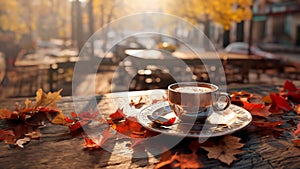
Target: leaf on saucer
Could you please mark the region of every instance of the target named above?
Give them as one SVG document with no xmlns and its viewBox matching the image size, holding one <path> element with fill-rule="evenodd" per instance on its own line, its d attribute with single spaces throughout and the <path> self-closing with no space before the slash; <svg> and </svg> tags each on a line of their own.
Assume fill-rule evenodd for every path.
<svg viewBox="0 0 300 169">
<path fill-rule="evenodd" d="M 240 143 L 240 141 L 241 139 L 237 137 L 229 135 L 225 135 L 217 144 L 212 144 L 214 145 L 209 147 L 203 146 L 200 147 L 207 151 L 208 151 L 208 158 L 212 158 L 220 160 L 220 161 L 229 165 L 236 159 L 235 155 L 245 152 L 241 150 L 238 149 L 244 146 L 244 144 Z"/>
</svg>

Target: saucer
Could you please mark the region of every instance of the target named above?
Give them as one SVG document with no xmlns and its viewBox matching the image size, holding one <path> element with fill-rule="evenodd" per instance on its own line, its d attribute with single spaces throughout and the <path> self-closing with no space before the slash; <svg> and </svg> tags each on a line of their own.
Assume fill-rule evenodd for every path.
<svg viewBox="0 0 300 169">
<path fill-rule="evenodd" d="M 145 108 L 140 112 L 138 113 L 137 118 L 138 121 L 141 125 L 150 130 L 161 133 L 176 136 L 202 138 L 214 137 L 219 136 L 230 134 L 239 130 L 245 127 L 251 122 L 252 118 L 251 114 L 243 108 L 236 105 L 231 104 L 227 110 L 218 112 L 215 111 L 211 112 L 204 124 L 194 123 L 186 123 L 177 118 L 175 114 L 171 109 L 168 102 L 162 102 L 151 105 Z M 156 125 L 151 119 L 151 117 L 167 117 L 169 118 L 176 117 L 175 123 L 170 126 L 166 126 Z"/>
</svg>

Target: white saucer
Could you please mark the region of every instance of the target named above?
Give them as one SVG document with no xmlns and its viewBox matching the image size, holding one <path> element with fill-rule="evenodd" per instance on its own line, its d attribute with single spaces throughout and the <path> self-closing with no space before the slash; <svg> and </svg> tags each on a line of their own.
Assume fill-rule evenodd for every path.
<svg viewBox="0 0 300 169">
<path fill-rule="evenodd" d="M 137 115 L 137 119 L 140 124 L 146 128 L 153 131 L 165 134 L 177 136 L 188 137 L 195 137 L 199 138 L 199 137 L 203 138 L 220 136 L 229 134 L 240 130 L 245 127 L 251 122 L 252 118 L 251 114 L 248 111 L 241 107 L 231 104 L 227 110 L 220 112 L 212 112 L 204 124 L 197 124 L 185 123 L 179 120 L 176 116 L 172 111 L 170 107 L 168 101 L 162 102 L 151 105 L 145 108 Z M 150 120 L 149 116 L 154 117 L 152 116 L 176 117 L 176 120 L 174 124 L 170 126 L 162 126 L 156 125 Z"/>
</svg>

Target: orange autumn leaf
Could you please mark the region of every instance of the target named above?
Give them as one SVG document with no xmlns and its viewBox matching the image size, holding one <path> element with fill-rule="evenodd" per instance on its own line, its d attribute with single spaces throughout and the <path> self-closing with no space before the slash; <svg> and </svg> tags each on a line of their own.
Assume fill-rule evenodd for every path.
<svg viewBox="0 0 300 169">
<path fill-rule="evenodd" d="M 0 109 L 0 119 L 10 119 L 12 114 L 14 113 L 7 109 Z"/>
<path fill-rule="evenodd" d="M 300 114 L 300 105 L 296 105 L 294 108 L 294 111 L 298 114 Z"/>
<path fill-rule="evenodd" d="M 193 154 L 181 154 L 177 155 L 177 158 L 176 158 L 179 162 L 180 163 L 180 167 L 184 169 L 187 168 L 201 168 L 203 167 L 202 163 L 198 160 L 198 155 L 197 157 L 196 153 L 191 153 Z"/>
<path fill-rule="evenodd" d="M 229 165 L 236 159 L 235 155 L 245 152 L 241 150 L 238 149 L 244 146 L 244 144 L 240 143 L 240 141 L 241 139 L 237 137 L 229 135 L 226 135 L 220 140 L 218 144 L 212 144 L 214 145 L 209 147 L 203 146 L 200 147 L 207 151 L 208 151 L 208 158 L 212 158 L 220 160 L 220 161 Z"/>
<path fill-rule="evenodd" d="M 265 128 L 274 128 L 282 124 L 284 122 L 280 121 L 273 122 L 267 121 L 254 121 L 252 122 L 254 126 Z"/>
<path fill-rule="evenodd" d="M 272 100 L 270 96 L 268 95 L 269 96 L 264 96 L 262 99 L 263 102 L 266 103 L 271 104 L 272 102 Z"/>
<path fill-rule="evenodd" d="M 167 167 L 169 168 L 173 168 L 172 163 L 174 163 L 177 157 L 177 154 L 171 155 L 173 154 L 169 151 L 162 150 L 165 152 L 163 153 L 162 154 L 160 160 L 161 161 L 157 164 L 156 165 L 154 168 L 155 169 L 159 169 Z"/>
<path fill-rule="evenodd" d="M 109 115 L 109 119 L 110 117 L 112 121 L 113 119 L 113 121 L 116 120 L 120 120 L 125 118 L 127 116 L 123 113 L 123 109 L 118 108 L 114 113 Z"/>
<path fill-rule="evenodd" d="M 292 140 L 293 143 L 295 147 L 300 147 L 300 139 L 299 139 Z"/>
<path fill-rule="evenodd" d="M 294 135 L 297 137 L 300 133 L 300 123 L 298 123 L 297 128 L 294 132 Z"/>
<path fill-rule="evenodd" d="M 143 100 L 142 96 L 138 97 L 140 98 L 131 99 L 130 106 L 133 106 L 138 109 L 142 107 L 144 105 L 145 105 L 146 102 L 144 101 Z"/>
</svg>

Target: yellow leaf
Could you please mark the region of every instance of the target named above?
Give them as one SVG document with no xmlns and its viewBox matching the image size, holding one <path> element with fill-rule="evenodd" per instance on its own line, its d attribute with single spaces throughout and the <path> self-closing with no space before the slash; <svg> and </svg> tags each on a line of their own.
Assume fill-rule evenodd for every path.
<svg viewBox="0 0 300 169">
<path fill-rule="evenodd" d="M 32 102 L 28 99 L 26 99 L 25 102 L 25 108 L 31 108 L 32 106 Z"/>
<path fill-rule="evenodd" d="M 64 125 L 66 123 L 64 119 L 65 119 L 65 118 L 62 112 L 60 110 L 59 112 L 53 120 L 51 120 L 51 123 L 55 124 L 59 124 Z"/>
</svg>

